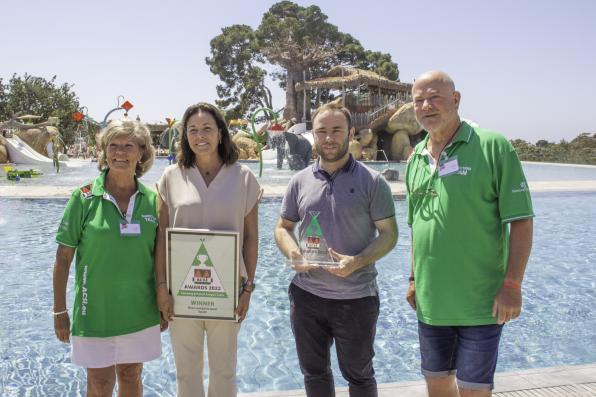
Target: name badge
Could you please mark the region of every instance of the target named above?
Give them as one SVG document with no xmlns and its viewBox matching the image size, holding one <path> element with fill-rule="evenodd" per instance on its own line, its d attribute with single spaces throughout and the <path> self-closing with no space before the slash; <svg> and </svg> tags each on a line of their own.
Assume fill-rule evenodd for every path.
<svg viewBox="0 0 596 397">
<path fill-rule="evenodd" d="M 126 236 L 137 236 L 141 234 L 140 224 L 136 223 L 123 223 L 125 224 L 120 224 L 120 231 L 121 235 Z"/>
<path fill-rule="evenodd" d="M 459 170 L 459 166 L 457 157 L 454 157 L 450 159 L 449 160 L 439 164 L 439 171 L 438 173 L 439 177 L 445 176 L 456 172 Z"/>
</svg>

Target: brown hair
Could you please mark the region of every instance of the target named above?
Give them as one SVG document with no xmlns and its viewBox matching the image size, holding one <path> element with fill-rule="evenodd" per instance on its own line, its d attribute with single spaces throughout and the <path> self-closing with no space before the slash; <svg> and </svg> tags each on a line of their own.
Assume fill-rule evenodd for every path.
<svg viewBox="0 0 596 397">
<path fill-rule="evenodd" d="M 186 132 L 188 123 L 190 117 L 200 112 L 209 113 L 215 119 L 217 127 L 221 135 L 221 141 L 218 145 L 217 149 L 218 153 L 224 164 L 229 165 L 233 164 L 238 160 L 239 152 L 235 144 L 232 140 L 223 116 L 218 108 L 208 103 L 198 103 L 188 107 L 185 112 L 182 119 L 182 133 L 180 139 L 180 144 L 177 153 L 177 161 L 178 165 L 185 168 L 189 168 L 194 166 L 195 155 L 190 146 Z"/>
<path fill-rule="evenodd" d="M 346 119 L 348 126 L 348 131 L 351 131 L 352 125 L 352 120 L 350 111 L 340 103 L 334 101 L 322 105 L 318 108 L 315 111 L 312 115 L 311 119 L 313 123 L 316 117 L 325 111 L 340 112 L 343 114 Z"/>
<path fill-rule="evenodd" d="M 101 152 L 98 159 L 98 167 L 101 172 L 109 168 L 106 156 L 106 150 L 109 143 L 113 138 L 118 137 L 125 136 L 133 139 L 137 144 L 142 152 L 142 156 L 139 162 L 136 166 L 135 175 L 140 177 L 151 168 L 155 157 L 155 151 L 152 145 L 151 135 L 149 130 L 146 125 L 138 121 L 124 120 L 116 120 L 110 122 L 100 133 L 95 140 L 100 143 Z"/>
</svg>

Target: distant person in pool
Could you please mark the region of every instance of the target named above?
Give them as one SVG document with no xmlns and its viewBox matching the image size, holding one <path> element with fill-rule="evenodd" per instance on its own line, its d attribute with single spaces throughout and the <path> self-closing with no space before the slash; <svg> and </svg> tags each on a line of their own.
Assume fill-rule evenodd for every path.
<svg viewBox="0 0 596 397">
<path fill-rule="evenodd" d="M 417 78 L 412 90 L 416 118 L 429 135 L 415 147 L 406 169 L 406 183 L 408 202 L 408 223 L 412 229 L 412 265 L 406 299 L 417 312 L 422 372 L 425 377 L 430 396 L 491 396 L 499 343 L 503 324 L 519 316 L 522 302 L 521 286 L 532 243 L 532 222 L 533 212 L 530 194 L 520 162 L 511 144 L 500 134 L 462 122 L 458 114 L 461 96 L 450 77 L 442 72 L 430 71 Z"/>
<path fill-rule="evenodd" d="M 281 215 L 275 230 L 275 238 L 282 253 L 292 261 L 296 273 L 289 288 L 291 323 L 307 396 L 312 397 L 329 397 L 335 395 L 330 360 L 330 347 L 335 343 L 341 374 L 349 383 L 350 396 L 377 396 L 377 386 L 373 370 L 374 341 L 379 310 L 379 301 L 375 263 L 395 246 L 397 238 L 394 201 L 388 184 L 380 174 L 353 159 L 348 149 L 354 130 L 351 125 L 351 115 L 347 109 L 335 104 L 326 104 L 313 113 L 313 127 L 315 147 L 319 157 L 314 164 L 297 173 L 290 181 L 282 203 Z M 310 249 L 334 264 L 327 266 L 307 261 L 302 255 Z M 295 225 L 300 222 L 299 239 L 294 235 Z"/>
<path fill-rule="evenodd" d="M 58 245 L 54 270 L 54 327 L 59 340 L 71 344 L 71 362 L 87 368 L 87 396 L 111 396 L 116 382 L 121 396 L 142 396 L 141 374 L 144 362 L 158 358 L 161 354 L 160 333 L 160 314 L 157 306 L 153 256 L 157 227 L 156 193 L 146 187 L 138 180 L 153 164 L 154 154 L 149 130 L 141 123 L 130 121 L 113 121 L 103 130 L 98 141 L 103 149 L 98 164 L 101 174 L 93 181 L 75 190 L 67 204 L 56 238 Z M 66 289 L 70 265 L 76 252 L 75 296 L 71 325 L 66 303 Z"/>
<path fill-rule="evenodd" d="M 208 397 L 236 397 L 237 336 L 242 322 L 247 314 L 255 283 L 258 247 L 258 203 L 262 190 L 250 169 L 238 162 L 238 150 L 231 138 L 225 121 L 220 111 L 211 104 L 200 103 L 187 108 L 182 119 L 182 128 L 176 163 L 167 167 L 158 183 L 159 218 L 160 228 L 157 241 L 156 262 L 159 307 L 164 317 L 172 321 L 173 303 L 166 284 L 166 261 L 165 228 L 170 227 L 234 231 L 240 234 L 240 273 L 238 282 L 242 287 L 236 312 L 241 322 L 213 321 L 189 319 L 176 320 L 170 323 L 170 332 L 176 368 L 177 397 L 205 396 L 203 381 L 203 370 L 205 339 L 208 353 L 209 376 Z"/>
</svg>

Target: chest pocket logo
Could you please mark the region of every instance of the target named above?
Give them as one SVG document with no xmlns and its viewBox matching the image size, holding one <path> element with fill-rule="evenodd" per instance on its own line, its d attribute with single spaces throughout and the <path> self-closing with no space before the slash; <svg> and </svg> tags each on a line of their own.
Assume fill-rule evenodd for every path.
<svg viewBox="0 0 596 397">
<path fill-rule="evenodd" d="M 471 171 L 471 167 L 464 166 L 460 166 L 458 172 L 457 170 L 457 174 L 465 176 L 469 174 L 467 173 Z"/>
<path fill-rule="evenodd" d="M 155 216 L 151 215 L 142 215 L 142 217 L 146 222 L 150 222 L 154 224 L 158 223 L 157 222 L 157 220 Z"/>
</svg>

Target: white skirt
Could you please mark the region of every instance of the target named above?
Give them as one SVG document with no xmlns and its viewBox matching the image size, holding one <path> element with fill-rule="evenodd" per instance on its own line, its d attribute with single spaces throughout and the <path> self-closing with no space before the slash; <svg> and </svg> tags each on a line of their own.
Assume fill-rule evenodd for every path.
<svg viewBox="0 0 596 397">
<path fill-rule="evenodd" d="M 87 368 L 102 368 L 120 364 L 140 363 L 153 360 L 160 357 L 161 351 L 160 326 L 156 325 L 134 333 L 111 337 L 87 337 L 71 336 L 71 363 Z"/>
</svg>

